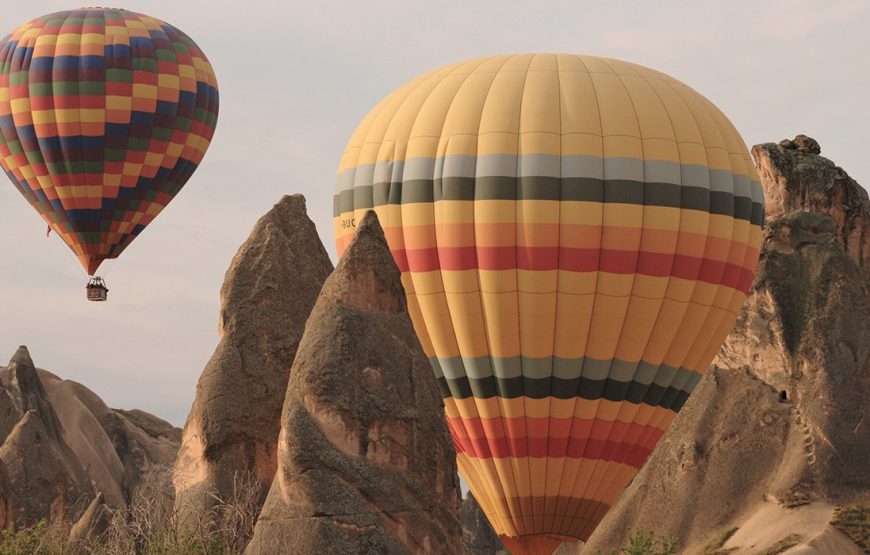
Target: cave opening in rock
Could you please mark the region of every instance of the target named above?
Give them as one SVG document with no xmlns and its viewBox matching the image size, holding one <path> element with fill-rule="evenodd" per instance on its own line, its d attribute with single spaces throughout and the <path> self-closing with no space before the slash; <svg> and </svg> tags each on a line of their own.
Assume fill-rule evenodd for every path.
<svg viewBox="0 0 870 555">
<path fill-rule="evenodd" d="M 782 402 L 784 402 L 788 400 L 787 392 L 785 390 L 781 390 L 779 396 L 779 400 Z"/>
</svg>

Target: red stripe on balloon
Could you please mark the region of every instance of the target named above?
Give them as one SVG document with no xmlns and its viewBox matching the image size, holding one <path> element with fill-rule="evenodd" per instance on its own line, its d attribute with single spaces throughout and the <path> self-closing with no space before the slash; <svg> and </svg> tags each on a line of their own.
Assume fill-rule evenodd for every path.
<svg viewBox="0 0 870 555">
<path fill-rule="evenodd" d="M 527 247 L 523 246 L 489 247 L 465 246 L 416 249 L 395 249 L 393 254 L 401 272 L 458 271 L 475 269 L 488 270 L 505 270 L 516 269 L 536 271 L 549 271 L 558 269 L 577 272 L 600 271 L 617 274 L 638 274 L 656 277 L 672 276 L 688 280 L 695 280 L 730 287 L 746 293 L 751 285 L 753 273 L 743 266 L 713 259 L 675 254 L 666 254 L 644 251 L 627 251 L 607 249 L 585 249 L 562 247 Z"/>
<path fill-rule="evenodd" d="M 457 451 L 475 458 L 520 458 L 525 457 L 584 458 L 594 460 L 608 460 L 640 468 L 663 434 L 663 430 L 639 424 L 591 419 L 546 417 L 542 418 L 508 418 L 471 419 L 449 418 L 448 422 Z M 613 442 L 612 437 L 623 438 Z"/>
</svg>

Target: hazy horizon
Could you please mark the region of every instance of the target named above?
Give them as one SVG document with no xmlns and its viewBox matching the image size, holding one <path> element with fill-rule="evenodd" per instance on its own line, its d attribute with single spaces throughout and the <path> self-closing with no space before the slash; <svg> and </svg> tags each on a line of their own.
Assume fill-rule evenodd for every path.
<svg viewBox="0 0 870 555">
<path fill-rule="evenodd" d="M 117 261 L 100 268 L 111 289 L 109 303 L 86 303 L 83 293 L 86 277 L 69 249 L 55 236 L 45 238 L 45 224 L 11 184 L 0 185 L 0 325 L 0 365 L 5 365 L 20 344 L 27 344 L 36 364 L 62 377 L 83 383 L 115 408 L 140 408 L 182 426 L 195 393 L 195 383 L 218 341 L 219 289 L 231 259 L 257 220 L 284 194 L 303 193 L 327 250 L 336 258 L 331 226 L 334 174 L 347 140 L 360 120 L 388 92 L 420 74 L 458 60 L 511 52 L 573 52 L 624 59 L 663 71 L 703 93 L 731 119 L 749 146 L 806 134 L 820 141 L 822 152 L 866 187 L 870 186 L 870 169 L 864 153 L 862 134 L 870 127 L 870 110 L 862 107 L 870 96 L 870 65 L 864 37 L 870 22 L 870 3 L 863 0 L 842 0 L 822 4 L 806 0 L 705 4 L 690 1 L 596 3 L 559 0 L 532 7 L 522 2 L 435 3 L 381 2 L 377 11 L 360 3 L 280 5 L 260 0 L 245 3 L 155 0 L 146 3 L 127 0 L 115 5 L 164 19 L 190 35 L 210 58 L 220 83 L 221 105 L 217 132 L 203 163 L 182 192 Z M 7 5 L 0 27 L 1 36 L 32 17 L 79 6 L 51 0 L 36 0 Z"/>
</svg>

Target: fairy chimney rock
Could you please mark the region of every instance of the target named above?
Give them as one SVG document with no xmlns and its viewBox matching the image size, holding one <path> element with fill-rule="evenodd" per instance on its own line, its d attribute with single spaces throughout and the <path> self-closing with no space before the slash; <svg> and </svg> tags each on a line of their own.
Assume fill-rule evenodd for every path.
<svg viewBox="0 0 870 555">
<path fill-rule="evenodd" d="M 246 553 L 461 553 L 462 530 L 458 515 L 460 499 L 454 452 L 431 367 L 416 336 L 408 312 L 399 273 L 374 212 L 369 212 L 358 226 L 357 233 L 332 276 L 326 282 L 308 322 L 292 370 L 284 404 L 278 453 L 279 468 Z"/>
<path fill-rule="evenodd" d="M 252 477 L 262 485 L 260 499 L 264 498 L 276 470 L 276 451 L 283 398 L 290 370 L 306 321 L 324 281 L 334 268 L 313 223 L 307 216 L 304 196 L 284 196 L 256 225 L 233 259 L 221 290 L 220 342 L 199 378 L 194 402 L 184 430 L 173 478 L 176 491 L 176 506 L 181 511 L 201 514 L 215 503 L 214 494 L 225 499 L 231 495 L 234 481 L 242 476 Z"/>
</svg>

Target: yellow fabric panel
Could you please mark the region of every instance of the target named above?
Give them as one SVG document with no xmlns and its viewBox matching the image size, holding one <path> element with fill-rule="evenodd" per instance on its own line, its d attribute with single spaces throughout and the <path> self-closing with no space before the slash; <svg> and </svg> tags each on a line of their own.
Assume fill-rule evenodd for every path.
<svg viewBox="0 0 870 555">
<path fill-rule="evenodd" d="M 431 226 L 434 234 L 435 216 L 434 207 L 432 203 L 408 203 L 400 205 L 401 221 L 406 222 L 416 227 L 424 228 Z"/>
<path fill-rule="evenodd" d="M 451 319 L 448 305 L 443 293 L 428 294 L 424 295 L 417 292 L 417 298 L 425 327 L 436 355 L 441 358 L 448 358 L 460 355 L 459 349 L 454 332 L 453 323 Z"/>
<path fill-rule="evenodd" d="M 679 145 L 671 139 L 645 138 L 642 141 L 642 147 L 646 160 L 662 160 L 676 163 L 680 163 Z"/>
<path fill-rule="evenodd" d="M 575 134 L 563 134 L 561 138 L 562 150 L 563 156 L 572 155 L 580 155 L 604 157 L 604 148 L 602 139 L 599 134 L 583 134 L 577 133 Z"/>
<path fill-rule="evenodd" d="M 557 245 L 558 237 L 555 227 L 550 229 L 550 234 L 537 238 L 529 233 L 535 233 L 536 227 L 527 228 L 522 227 L 525 223 L 539 224 L 553 224 L 558 226 L 560 219 L 560 202 L 553 200 L 523 200 L 516 203 L 518 230 L 518 245 Z"/>
<path fill-rule="evenodd" d="M 599 272 L 574 272 L 566 270 L 559 270 L 558 275 L 559 290 L 564 293 L 581 295 L 584 294 L 594 294 L 596 289 Z"/>
<path fill-rule="evenodd" d="M 627 361 L 636 361 L 641 359 L 656 323 L 659 309 L 662 305 L 663 299 L 650 299 L 632 296 L 619 340 L 618 346 L 614 358 Z"/>
<path fill-rule="evenodd" d="M 441 274 L 438 270 L 427 272 L 410 272 L 403 274 L 403 281 L 406 291 L 410 290 L 422 295 L 430 295 L 436 293 L 442 293 L 444 290 Z"/>
<path fill-rule="evenodd" d="M 406 158 L 425 157 L 434 158 L 438 151 L 438 143 L 444 123 L 447 112 L 450 108 L 454 97 L 456 93 L 468 77 L 466 73 L 455 72 L 446 76 L 438 82 L 430 94 L 417 112 L 409 135 Z M 479 65 L 480 61 L 468 63 L 470 65 Z"/>
<path fill-rule="evenodd" d="M 469 149 L 459 150 L 454 153 L 475 155 L 477 150 L 476 138 L 479 130 L 482 109 L 492 82 L 495 76 L 494 72 L 474 72 L 467 77 L 452 99 L 453 104 L 444 120 L 443 129 L 439 132 L 442 142 L 450 141 L 454 135 L 467 135 L 475 139 Z"/>
<path fill-rule="evenodd" d="M 406 288 L 406 293 L 408 304 L 408 311 L 417 336 L 421 343 L 424 353 L 429 357 L 435 356 L 435 352 L 431 342 L 430 336 L 428 330 L 425 326 L 417 297 L 415 293 L 408 293 Z"/>
<path fill-rule="evenodd" d="M 610 156 L 607 152 L 607 143 L 606 138 L 616 136 L 641 138 L 640 131 L 637 118 L 629 96 L 621 79 L 615 74 L 594 73 L 591 77 L 596 90 L 602 122 L 603 135 L 605 139 L 605 155 Z M 635 157 L 642 158 L 642 154 Z"/>
<path fill-rule="evenodd" d="M 614 358 L 619 336 L 626 314 L 630 297 L 615 297 L 599 294 L 595 299 L 592 318 L 587 345 L 586 356 L 601 360 L 608 360 Z"/>
<path fill-rule="evenodd" d="M 472 292 L 476 294 L 479 290 L 479 283 L 476 269 L 453 271 L 441 271 L 444 291 L 447 293 L 459 293 L 463 294 Z"/>
<path fill-rule="evenodd" d="M 601 155 L 601 118 L 599 114 L 597 95 L 590 77 L 585 71 L 571 70 L 565 70 L 566 60 L 577 60 L 569 56 L 558 56 L 560 69 L 559 78 L 560 90 L 571 94 L 561 94 L 559 103 L 560 121 L 560 131 L 563 136 L 572 138 L 564 143 L 562 155 Z"/>
<path fill-rule="evenodd" d="M 580 295 L 575 295 L 559 291 L 557 301 L 556 324 L 553 351 L 553 355 L 567 359 L 578 358 L 585 355 L 592 312 L 595 298 L 594 294 Z"/>
<path fill-rule="evenodd" d="M 424 242 L 419 246 L 407 247 L 411 248 L 424 248 L 438 246 L 446 247 L 459 246 L 468 246 L 474 244 L 473 223 L 474 208 L 472 202 L 466 201 L 441 201 L 433 203 L 436 231 L 437 243 Z M 459 227 L 453 223 L 457 221 L 464 222 L 473 222 L 466 228 Z"/>
<path fill-rule="evenodd" d="M 539 294 L 520 292 L 518 294 L 519 319 L 521 352 L 522 356 L 537 358 L 551 356 L 553 351 L 554 339 L 554 316 L 556 308 L 556 292 Z"/>
<path fill-rule="evenodd" d="M 502 460 L 481 459 L 471 458 L 461 454 L 457 456 L 457 463 L 462 475 L 468 477 L 468 482 L 476 484 L 472 492 L 477 497 L 486 498 L 486 505 L 480 504 L 488 516 L 492 514 L 491 523 L 504 533 L 514 535 L 519 533 L 514 523 L 519 519 L 519 507 L 512 504 L 510 497 L 506 491 L 510 486 L 508 480 L 512 479 L 512 474 L 504 471 L 510 467 Z"/>
<path fill-rule="evenodd" d="M 481 291 L 489 293 L 495 293 L 514 292 L 518 290 L 517 270 L 510 269 L 504 270 L 482 270 L 478 269 L 478 277 Z"/>
<path fill-rule="evenodd" d="M 673 145 L 675 151 L 675 146 L 676 139 L 670 119 L 664 105 L 646 79 L 636 76 L 622 76 L 621 80 L 628 94 L 636 115 L 641 137 L 645 139 L 665 139 Z M 646 159 L 672 159 L 652 156 L 645 152 Z"/>
<path fill-rule="evenodd" d="M 517 292 L 493 293 L 484 292 L 480 295 L 487 324 L 487 339 L 491 356 L 504 358 L 519 356 L 520 351 L 519 301 Z"/>
<path fill-rule="evenodd" d="M 507 71 L 508 64 L 516 63 L 512 57 L 506 64 L 504 69 L 495 76 L 481 114 L 479 136 L 478 156 L 489 154 L 511 154 L 516 155 L 518 150 L 518 135 L 520 127 L 520 107 L 522 103 L 522 87 L 526 77 L 523 71 Z"/>
<path fill-rule="evenodd" d="M 452 323 L 454 334 L 460 354 L 464 357 L 479 357 L 488 355 L 486 328 L 481 307 L 479 292 L 475 291 L 470 293 L 445 293 L 447 305 L 450 313 L 444 316 L 450 319 L 445 325 Z"/>
<path fill-rule="evenodd" d="M 604 156 L 608 158 L 626 158 L 643 159 L 643 154 L 642 143 L 640 139 L 632 136 L 614 135 L 606 135 L 603 139 Z"/>
<path fill-rule="evenodd" d="M 561 127 L 559 77 L 555 70 L 555 59 L 550 56 L 536 56 L 533 61 L 523 87 L 522 100 L 523 109 L 520 114 L 521 152 L 525 154 L 532 153 L 539 153 L 557 156 L 561 155 Z M 537 65 L 542 70 L 533 70 Z"/>
<path fill-rule="evenodd" d="M 516 200 L 478 200 L 474 202 L 474 221 L 477 223 L 492 223 L 515 224 L 516 220 Z"/>
<path fill-rule="evenodd" d="M 602 271 L 598 272 L 599 276 L 596 285 L 596 292 L 603 297 L 627 297 L 631 292 L 635 278 L 634 274 L 616 274 Z"/>
</svg>

